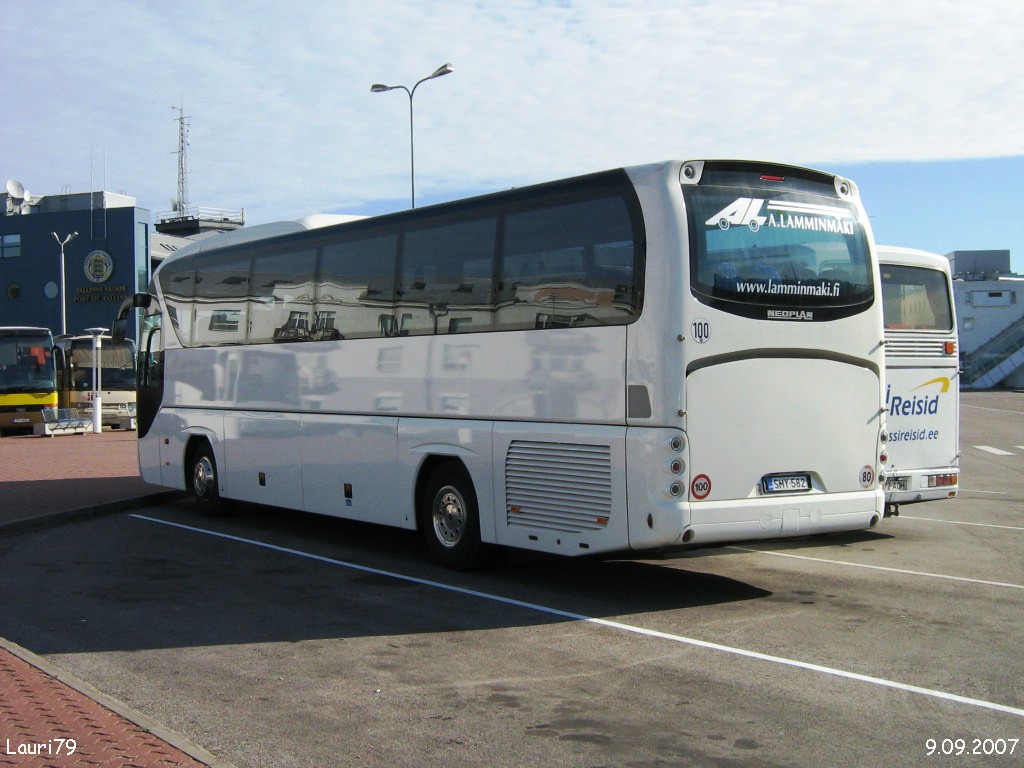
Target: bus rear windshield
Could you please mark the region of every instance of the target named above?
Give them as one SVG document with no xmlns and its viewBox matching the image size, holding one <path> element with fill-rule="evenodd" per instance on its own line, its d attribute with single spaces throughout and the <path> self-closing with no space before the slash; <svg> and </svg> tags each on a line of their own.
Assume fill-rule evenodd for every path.
<svg viewBox="0 0 1024 768">
<path fill-rule="evenodd" d="M 882 288 L 885 329 L 897 330 L 951 331 L 953 325 L 948 283 L 944 273 L 934 269 L 902 265 L 885 265 L 880 268 Z"/>
<path fill-rule="evenodd" d="M 865 309 L 873 300 L 873 283 L 867 241 L 855 207 L 837 199 L 790 191 L 735 187 L 708 186 L 684 189 L 691 240 L 691 287 L 695 296 L 704 303 L 735 314 L 763 319 L 829 320 L 849 316 Z"/>
</svg>

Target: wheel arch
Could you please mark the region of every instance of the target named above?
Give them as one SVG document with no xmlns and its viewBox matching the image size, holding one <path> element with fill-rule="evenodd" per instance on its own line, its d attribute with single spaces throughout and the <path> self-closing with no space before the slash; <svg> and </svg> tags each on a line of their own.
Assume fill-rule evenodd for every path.
<svg viewBox="0 0 1024 768">
<path fill-rule="evenodd" d="M 460 466 L 469 478 L 472 485 L 478 508 L 479 508 L 479 497 L 469 469 L 459 456 L 451 454 L 444 454 L 433 453 L 425 455 L 418 469 L 414 490 L 414 502 L 416 529 L 421 532 L 425 531 L 427 523 L 426 516 L 429 511 L 424 499 L 424 495 L 429 481 L 434 472 L 440 467 L 450 463 Z"/>
<path fill-rule="evenodd" d="M 218 442 L 214 434 L 203 431 L 197 431 L 188 435 L 182 455 L 182 468 L 184 487 L 187 489 L 191 487 L 192 477 L 191 478 L 192 465 L 196 452 L 204 445 L 208 445 L 212 451 L 218 468 L 218 482 L 223 485 L 220 476 L 224 466 L 222 452 L 218 450 Z"/>
</svg>

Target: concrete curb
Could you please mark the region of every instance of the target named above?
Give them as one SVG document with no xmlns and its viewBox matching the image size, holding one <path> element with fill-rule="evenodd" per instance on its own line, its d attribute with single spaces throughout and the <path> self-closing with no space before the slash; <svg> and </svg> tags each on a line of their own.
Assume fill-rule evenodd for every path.
<svg viewBox="0 0 1024 768">
<path fill-rule="evenodd" d="M 0 523 L 0 536 L 31 530 L 55 526 L 61 524 L 139 508 L 153 504 L 169 502 L 183 495 L 180 491 L 167 490 L 136 497 L 98 504 L 82 508 L 62 511 Z"/>
<path fill-rule="evenodd" d="M 194 759 L 212 768 L 237 768 L 234 764 L 221 760 L 190 740 L 117 699 L 102 692 L 80 678 L 62 669 L 22 647 L 0 636 L 0 647 L 46 674 L 75 690 Z"/>
</svg>

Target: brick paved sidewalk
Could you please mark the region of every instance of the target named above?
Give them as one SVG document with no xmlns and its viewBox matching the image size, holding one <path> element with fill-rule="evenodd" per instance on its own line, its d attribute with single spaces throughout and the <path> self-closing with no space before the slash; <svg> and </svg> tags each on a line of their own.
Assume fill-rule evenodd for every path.
<svg viewBox="0 0 1024 768">
<path fill-rule="evenodd" d="M 29 768 L 205 768 L 202 763 L 76 689 L 39 669 L 5 648 L 0 648 L 0 766 Z"/>
<path fill-rule="evenodd" d="M 0 527 L 12 522 L 38 518 L 55 513 L 89 508 L 102 504 L 143 496 L 161 490 L 143 482 L 138 471 L 135 432 L 116 430 L 93 434 L 40 437 L 29 435 L 0 438 Z"/>
<path fill-rule="evenodd" d="M 35 768 L 126 768 L 227 766 L 205 751 L 42 659 L 0 637 L 0 767 Z M 39 437 L 31 435 L 0 438 L 0 533 L 13 534 L 27 525 L 57 525 L 65 519 L 131 504 L 133 500 L 162 491 L 143 482 L 137 469 L 136 432 L 107 431 L 97 434 Z"/>
</svg>

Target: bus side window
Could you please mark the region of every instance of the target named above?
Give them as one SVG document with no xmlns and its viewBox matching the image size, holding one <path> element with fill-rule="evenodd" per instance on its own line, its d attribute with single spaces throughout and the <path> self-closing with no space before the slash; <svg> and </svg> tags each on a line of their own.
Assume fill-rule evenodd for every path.
<svg viewBox="0 0 1024 768">
<path fill-rule="evenodd" d="M 328 340 L 332 338 L 364 338 L 396 335 L 394 315 L 394 276 L 397 252 L 398 237 L 396 233 L 391 232 L 371 237 L 364 237 L 327 245 L 322 250 L 317 271 L 313 308 L 314 317 L 323 319 L 324 323 L 318 323 L 318 338 Z M 326 327 L 326 319 L 330 318 L 330 329 Z"/>
<path fill-rule="evenodd" d="M 401 335 L 414 335 L 491 330 L 493 311 L 492 275 L 497 233 L 497 216 L 469 219 L 447 220 L 408 231 L 404 238 L 403 261 L 400 285 Z M 449 314 L 456 310 L 461 321 L 452 326 Z"/>
<path fill-rule="evenodd" d="M 506 219 L 496 325 L 499 330 L 605 325 L 631 322 L 638 310 L 635 283 L 637 245 L 633 240 L 633 225 L 625 201 L 617 195 L 607 195 L 573 202 L 558 203 L 510 214 Z"/>
</svg>

